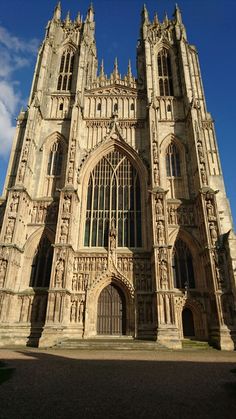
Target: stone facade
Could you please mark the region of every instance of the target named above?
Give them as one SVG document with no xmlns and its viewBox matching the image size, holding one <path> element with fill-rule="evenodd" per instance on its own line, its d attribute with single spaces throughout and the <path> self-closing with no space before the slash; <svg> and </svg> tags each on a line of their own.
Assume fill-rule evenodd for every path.
<svg viewBox="0 0 236 419">
<path fill-rule="evenodd" d="M 69 339 L 116 336 L 155 340 L 171 348 L 180 348 L 183 337 L 205 340 L 223 349 L 233 349 L 236 341 L 236 239 L 232 229 L 230 209 L 225 192 L 212 118 L 206 108 L 196 48 L 188 43 L 180 12 L 177 6 L 173 18 L 159 22 L 156 15 L 152 23 L 144 6 L 142 13 L 141 37 L 137 49 L 137 78 L 133 77 L 130 64 L 127 73 L 123 78 L 119 74 L 117 60 L 111 75 L 107 78 L 102 64 L 97 76 L 94 12 L 91 6 L 84 22 L 79 15 L 74 22 L 67 16 L 63 22 L 59 3 L 46 29 L 46 34 L 38 55 L 28 110 L 19 114 L 3 195 L 0 201 L 0 345 L 19 344 L 47 346 Z"/>
</svg>

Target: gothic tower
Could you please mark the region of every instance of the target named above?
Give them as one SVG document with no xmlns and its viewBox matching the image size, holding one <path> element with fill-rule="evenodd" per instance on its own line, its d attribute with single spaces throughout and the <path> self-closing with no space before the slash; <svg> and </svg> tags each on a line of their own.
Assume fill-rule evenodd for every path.
<svg viewBox="0 0 236 419">
<path fill-rule="evenodd" d="M 102 62 L 99 73 L 96 53 L 94 13 L 91 5 L 84 21 L 79 16 L 73 22 L 68 13 L 65 20 L 61 19 L 60 2 L 55 9 L 52 20 L 48 23 L 44 40 L 39 52 L 27 111 L 20 112 L 3 193 L 0 203 L 0 329 L 1 345 L 18 344 L 47 346 L 74 340 L 114 336 L 150 340 L 172 348 L 180 348 L 185 337 L 206 341 L 222 349 L 234 350 L 236 339 L 236 239 L 232 229 L 230 209 L 225 192 L 212 118 L 206 107 L 196 48 L 188 43 L 179 8 L 176 6 L 174 17 L 160 22 L 157 15 L 150 22 L 147 9 L 143 7 L 140 35 L 137 51 L 137 79 L 132 74 L 130 62 L 126 74 L 122 79 L 115 59 L 113 73 L 107 78 Z"/>
</svg>

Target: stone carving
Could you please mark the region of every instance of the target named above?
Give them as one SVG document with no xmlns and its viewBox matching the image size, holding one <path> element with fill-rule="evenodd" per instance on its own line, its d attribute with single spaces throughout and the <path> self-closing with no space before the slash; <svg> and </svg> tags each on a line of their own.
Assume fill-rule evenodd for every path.
<svg viewBox="0 0 236 419">
<path fill-rule="evenodd" d="M 216 226 L 213 222 L 209 224 L 210 234 L 212 243 L 214 246 L 216 242 L 218 238 L 218 236 Z"/>
<path fill-rule="evenodd" d="M 21 183 L 23 181 L 26 169 L 26 162 L 21 162 L 19 170 L 18 178 Z"/>
<path fill-rule="evenodd" d="M 162 259 L 160 262 L 159 268 L 160 270 L 160 280 L 161 288 L 163 289 L 167 289 L 168 287 L 168 271 L 167 264 L 166 260 Z"/>
<path fill-rule="evenodd" d="M 73 139 L 71 143 L 70 153 L 69 157 L 70 161 L 74 161 L 75 157 L 76 147 L 75 141 Z"/>
<path fill-rule="evenodd" d="M 4 285 L 6 273 L 7 267 L 8 262 L 7 261 L 2 259 L 1 261 L 0 259 L 0 287 L 1 289 Z"/>
<path fill-rule="evenodd" d="M 157 197 L 155 201 L 155 210 L 157 218 L 159 218 L 164 215 L 163 202 L 161 198 L 159 197 Z"/>
<path fill-rule="evenodd" d="M 178 206 L 174 205 L 170 205 L 168 208 L 168 224 L 173 225 L 194 225 L 195 222 L 194 217 L 194 213 L 193 206 L 190 205 L 186 206 L 182 205 Z"/>
<path fill-rule="evenodd" d="M 18 209 L 19 199 L 19 197 L 17 193 L 15 193 L 12 195 L 12 199 L 10 205 L 10 212 L 16 213 Z"/>
<path fill-rule="evenodd" d="M 68 220 L 63 219 L 61 226 L 60 233 L 60 242 L 63 243 L 67 243 L 69 227 L 68 222 Z"/>
<path fill-rule="evenodd" d="M 109 249 L 112 253 L 116 249 L 117 243 L 117 231 L 115 227 L 115 223 L 113 219 L 111 225 L 111 227 L 109 233 Z"/>
<path fill-rule="evenodd" d="M 202 143 L 199 139 L 199 141 L 197 143 L 198 154 L 200 163 L 204 163 L 205 161 L 203 148 Z"/>
<path fill-rule="evenodd" d="M 70 317 L 70 321 L 73 323 L 77 323 L 75 322 L 83 323 L 84 311 L 85 302 L 83 298 L 80 299 L 73 297 L 72 296 L 71 300 Z"/>
<path fill-rule="evenodd" d="M 63 203 L 63 213 L 65 214 L 69 214 L 71 210 L 71 197 L 69 195 L 65 195 Z"/>
<path fill-rule="evenodd" d="M 73 167 L 74 167 L 73 163 L 70 163 L 68 171 L 68 175 L 67 177 L 68 183 L 73 183 Z"/>
<path fill-rule="evenodd" d="M 207 178 L 205 168 L 206 167 L 202 165 L 201 169 L 200 170 L 202 183 L 204 186 L 207 185 Z"/>
<path fill-rule="evenodd" d="M 65 261 L 62 259 L 58 259 L 56 263 L 55 274 L 55 287 L 60 288 L 62 287 L 63 283 L 64 272 L 65 266 Z"/>
<path fill-rule="evenodd" d="M 30 140 L 27 140 L 25 146 L 23 150 L 22 157 L 22 161 L 27 161 L 29 153 L 29 149 L 30 143 L 29 145 Z"/>
<path fill-rule="evenodd" d="M 5 239 L 4 237 L 5 242 L 10 243 L 12 240 L 14 229 L 15 223 L 15 219 L 11 218 L 8 221 L 7 228 L 6 226 Z"/>
<path fill-rule="evenodd" d="M 165 229 L 162 221 L 158 221 L 157 226 L 157 241 L 159 245 L 160 245 L 164 244 L 165 240 L 165 233 L 164 235 Z"/>
</svg>

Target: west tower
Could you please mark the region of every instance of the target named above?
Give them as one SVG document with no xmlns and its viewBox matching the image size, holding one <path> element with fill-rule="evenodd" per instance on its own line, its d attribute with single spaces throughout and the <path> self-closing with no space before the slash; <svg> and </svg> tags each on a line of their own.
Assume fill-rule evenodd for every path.
<svg viewBox="0 0 236 419">
<path fill-rule="evenodd" d="M 232 227 L 230 211 L 225 192 L 212 119 L 206 107 L 196 48 L 189 44 L 179 8 L 175 8 L 174 17 L 160 22 L 156 14 L 151 22 L 146 7 L 142 11 L 139 43 L 137 49 L 137 78 L 133 77 L 130 63 L 124 77 L 120 76 L 117 59 L 112 74 L 107 78 L 102 62 L 99 72 L 96 54 L 94 12 L 91 6 L 84 21 L 78 16 L 73 22 L 68 13 L 65 20 L 61 20 L 61 8 L 59 3 L 46 29 L 45 38 L 39 52 L 27 111 L 20 112 L 1 204 L 2 213 L 0 247 L 0 310 L 2 343 L 26 343 L 30 345 L 52 345 L 70 338 L 77 339 L 107 336 L 130 336 L 134 338 L 154 340 L 172 348 L 179 348 L 184 336 L 208 341 L 223 349 L 233 349 L 235 344 L 235 309 L 236 297 L 235 282 L 236 242 Z"/>
</svg>

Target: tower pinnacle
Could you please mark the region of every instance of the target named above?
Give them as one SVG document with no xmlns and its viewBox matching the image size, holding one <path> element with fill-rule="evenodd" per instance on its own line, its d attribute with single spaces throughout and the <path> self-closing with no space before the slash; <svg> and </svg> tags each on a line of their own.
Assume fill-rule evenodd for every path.
<svg viewBox="0 0 236 419">
<path fill-rule="evenodd" d="M 60 20 L 61 16 L 61 2 L 59 1 L 54 10 L 53 19 L 56 20 Z"/>
</svg>

